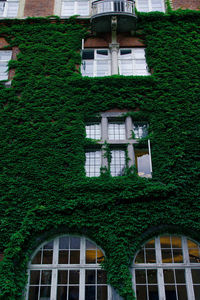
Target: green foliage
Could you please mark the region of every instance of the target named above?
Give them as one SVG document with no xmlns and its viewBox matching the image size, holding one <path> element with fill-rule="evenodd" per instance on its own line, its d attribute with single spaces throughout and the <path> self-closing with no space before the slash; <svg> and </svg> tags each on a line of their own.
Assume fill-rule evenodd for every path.
<svg viewBox="0 0 200 300">
<path fill-rule="evenodd" d="M 74 18 L 61 22 L 59 18 L 44 18 L 20 20 L 7 20 L 0 30 L 0 36 L 5 36 L 11 47 L 18 46 L 20 50 L 16 61 L 10 61 L 10 68 L 16 68 L 16 74 L 9 89 L 0 84 L 0 105 L 1 121 L 0 125 L 1 147 L 0 176 L 1 196 L 0 205 L 1 233 L 0 248 L 4 253 L 4 258 L 0 265 L 0 299 L 20 299 L 26 283 L 26 273 L 27 263 L 34 249 L 44 241 L 62 233 L 78 234 L 88 236 L 106 251 L 106 260 L 103 266 L 108 271 L 108 280 L 126 300 L 134 299 L 129 268 L 136 251 L 146 239 L 163 232 L 182 233 L 199 240 L 200 227 L 199 220 L 199 156 L 200 119 L 199 108 L 200 40 L 199 35 L 200 13 L 192 11 L 176 11 L 167 13 L 138 13 L 137 32 L 145 38 L 148 67 L 153 71 L 153 76 L 114 76 L 102 78 L 83 78 L 77 68 L 81 61 L 80 55 L 81 41 L 87 34 L 88 23 L 82 24 Z M 112 178 L 107 172 L 103 172 L 99 178 L 86 178 L 84 168 L 84 149 L 95 142 L 85 138 L 85 122 L 100 113 L 113 108 L 129 109 L 134 120 L 148 120 L 152 147 L 153 179 L 139 178 L 135 172 L 126 172 L 126 176 Z"/>
</svg>

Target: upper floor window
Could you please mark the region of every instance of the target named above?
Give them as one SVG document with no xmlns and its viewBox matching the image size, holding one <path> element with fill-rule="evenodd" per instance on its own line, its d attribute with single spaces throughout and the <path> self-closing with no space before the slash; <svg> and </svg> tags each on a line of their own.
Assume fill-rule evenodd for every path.
<svg viewBox="0 0 200 300">
<path fill-rule="evenodd" d="M 150 75 L 150 74 L 147 69 L 147 67 L 145 55 L 145 48 L 135 48 L 131 49 L 120 49 L 118 54 L 119 66 L 119 74 L 122 75 Z"/>
<path fill-rule="evenodd" d="M 0 0 L 0 18 L 13 18 L 17 17 L 19 4 L 19 0 Z"/>
<path fill-rule="evenodd" d="M 66 16 L 66 17 L 74 15 L 87 16 L 90 14 L 90 8 L 89 1 L 87 0 L 62 0 L 61 16 Z"/>
<path fill-rule="evenodd" d="M 40 246 L 33 257 L 28 268 L 28 282 L 26 300 L 44 299 L 46 300 L 55 299 L 59 300 L 63 299 L 68 300 L 111 300 L 111 290 L 107 283 L 106 275 L 105 271 L 101 270 L 100 263 L 104 259 L 104 255 L 101 249 L 94 243 L 84 237 L 70 236 L 66 235 L 54 239 Z"/>
<path fill-rule="evenodd" d="M 107 76 L 111 75 L 111 66 L 112 58 L 109 49 L 83 49 L 82 52 L 82 61 L 81 72 L 83 76 L 95 77 L 96 76 Z M 134 48 L 130 49 L 119 49 L 118 57 L 118 61 L 116 61 L 116 65 L 118 63 L 119 74 L 128 76 L 133 75 L 150 75 L 147 69 L 145 54 L 145 48 Z"/>
<path fill-rule="evenodd" d="M 108 49 L 87 49 L 82 51 L 82 62 L 81 71 L 83 76 L 87 76 L 92 77 L 98 76 L 100 76 L 98 77 L 111 75 L 111 58 L 110 53 Z"/>
<path fill-rule="evenodd" d="M 8 78 L 8 71 L 7 73 L 8 67 L 8 63 L 11 58 L 12 54 L 12 51 L 10 50 L 0 50 L 0 80 L 7 80 Z"/>
<path fill-rule="evenodd" d="M 159 11 L 164 12 L 165 10 L 165 4 L 164 0 L 135 0 L 136 2 L 136 6 L 138 11 L 142 12 Z"/>
<path fill-rule="evenodd" d="M 184 236 L 166 236 L 157 237 L 147 242 L 137 254 L 134 262 L 132 271 L 133 275 L 133 284 L 137 296 L 137 300 L 149 300 L 153 299 L 174 300 L 200 300 L 200 246 L 196 243 Z"/>
<path fill-rule="evenodd" d="M 148 133 L 147 130 L 147 123 L 143 122 L 134 122 L 131 117 L 123 117 L 123 113 L 105 113 L 101 114 L 102 118 L 98 121 L 86 123 L 86 137 L 97 140 L 97 144 L 96 148 L 86 150 L 86 159 L 85 164 L 86 176 L 91 177 L 100 176 L 101 167 L 108 167 L 112 176 L 119 176 L 124 175 L 126 167 L 135 165 L 139 176 L 144 177 L 151 177 L 152 170 L 151 169 L 150 141 L 146 141 L 146 145 L 141 149 L 137 149 L 138 139 L 146 137 Z M 108 159 L 108 154 L 104 148 L 104 143 L 106 142 L 109 147 L 109 151 L 110 159 Z"/>
</svg>

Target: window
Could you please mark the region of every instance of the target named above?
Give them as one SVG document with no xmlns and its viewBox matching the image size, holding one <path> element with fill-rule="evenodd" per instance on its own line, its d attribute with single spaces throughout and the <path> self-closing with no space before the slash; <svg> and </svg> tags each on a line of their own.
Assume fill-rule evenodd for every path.
<svg viewBox="0 0 200 300">
<path fill-rule="evenodd" d="M 110 54 L 108 49 L 90 49 L 86 50 L 82 50 L 82 66 L 81 71 L 83 76 L 87 76 L 91 77 L 100 76 L 98 77 L 111 75 L 111 63 Z"/>
<path fill-rule="evenodd" d="M 82 52 L 82 61 L 81 72 L 83 76 L 95 77 L 96 76 L 107 76 L 111 75 L 111 62 L 112 58 L 109 49 L 83 49 Z M 145 48 L 134 48 L 132 49 L 120 49 L 118 53 L 118 61 L 116 61 L 116 65 L 118 63 L 119 70 L 119 74 L 128 76 L 135 75 L 150 75 L 147 69 L 145 54 Z"/>
<path fill-rule="evenodd" d="M 103 261 L 104 255 L 100 248 L 94 243 L 84 237 L 71 236 L 65 235 L 43 244 L 36 252 L 31 261 L 28 268 L 28 285 L 27 289 L 26 300 L 39 299 L 49 300 L 52 299 L 59 300 L 63 299 L 68 300 L 91 300 L 111 300 L 111 292 L 109 287 L 106 283 L 107 280 L 105 271 L 101 270 L 99 263 Z"/>
<path fill-rule="evenodd" d="M 134 122 L 131 117 L 123 117 L 123 113 L 119 112 L 102 113 L 99 121 L 90 122 L 86 124 L 86 137 L 97 141 L 97 147 L 94 149 L 90 149 L 86 150 L 85 172 L 88 177 L 100 176 L 101 167 L 109 167 L 112 176 L 123 176 L 128 163 L 128 167 L 135 165 L 138 171 L 138 176 L 150 178 L 152 173 L 151 166 L 150 145 L 150 141 L 146 141 L 146 147 L 141 149 L 137 149 L 138 140 L 141 138 L 147 137 L 148 131 L 148 125 L 144 122 Z M 109 146 L 111 159 L 108 161 L 104 145 L 105 141 Z"/>
<path fill-rule="evenodd" d="M 68 17 L 73 15 L 88 16 L 90 12 L 89 7 L 89 1 L 87 0 L 78 0 L 72 1 L 68 0 L 64 0 L 62 1 L 61 16 L 64 17 Z"/>
<path fill-rule="evenodd" d="M 19 0 L 10 0 L 4 1 L 0 0 L 0 18 L 4 18 L 8 17 L 11 18 L 15 18 L 17 16 L 19 4 Z"/>
<path fill-rule="evenodd" d="M 196 243 L 184 236 L 165 236 L 157 237 L 147 242 L 137 254 L 134 262 L 132 271 L 133 275 L 134 286 L 137 296 L 137 300 L 151 300 L 155 299 L 170 300 L 196 300 L 200 299 L 200 246 Z"/>
<path fill-rule="evenodd" d="M 135 75 L 150 75 L 150 74 L 147 69 L 147 66 L 145 56 L 145 49 L 143 48 L 136 48 L 132 49 L 120 49 L 118 54 L 119 66 L 119 71 L 120 75 L 128 75 L 126 76 Z"/>
<path fill-rule="evenodd" d="M 165 11 L 165 7 L 164 0 L 136 0 L 136 4 L 137 10 L 141 12 L 158 11 L 164 12 Z"/>
<path fill-rule="evenodd" d="M 12 51 L 10 50 L 0 50 L 0 80 L 7 80 L 8 78 L 8 71 L 7 73 L 8 67 L 8 63 L 11 58 L 12 54 Z"/>
</svg>

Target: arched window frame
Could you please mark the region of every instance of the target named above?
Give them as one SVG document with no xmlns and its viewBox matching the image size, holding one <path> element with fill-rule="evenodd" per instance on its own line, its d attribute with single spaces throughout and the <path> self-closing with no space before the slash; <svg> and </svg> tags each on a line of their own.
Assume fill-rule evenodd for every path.
<svg viewBox="0 0 200 300">
<path fill-rule="evenodd" d="M 138 254 L 145 246 L 150 240 L 146 242 L 143 246 L 137 253 L 135 256 L 131 270 L 132 272 L 132 282 L 135 293 L 136 293 L 136 270 L 151 270 L 157 270 L 157 282 L 159 299 L 166 300 L 165 288 L 164 275 L 164 270 L 177 270 L 175 269 L 185 270 L 185 280 L 188 297 L 188 300 L 199 300 L 195 296 L 193 285 L 198 285 L 200 289 L 200 280 L 198 284 L 194 283 L 192 277 L 192 270 L 200 270 L 200 263 L 196 263 L 190 262 L 188 243 L 188 240 L 198 245 L 199 253 L 200 255 L 200 245 L 196 242 L 185 236 L 173 235 L 163 235 L 165 236 L 176 237 L 180 237 L 182 241 L 182 245 L 183 261 L 182 263 L 162 263 L 162 257 L 160 239 L 161 235 L 155 238 L 155 249 L 156 263 L 135 263 L 135 259 L 136 259 Z M 147 295 L 147 296 L 149 300 L 149 296 Z M 147 285 L 147 283 L 143 285 Z M 174 284 L 177 285 L 177 283 Z M 147 272 L 146 275 L 147 277 Z"/>
<path fill-rule="evenodd" d="M 50 299 L 57 299 L 57 294 L 58 270 L 80 270 L 79 285 L 79 300 L 85 300 L 85 271 L 88 270 L 102 270 L 102 269 L 99 263 L 86 263 L 86 240 L 96 245 L 96 249 L 101 251 L 104 255 L 104 251 L 94 242 L 86 237 L 74 235 L 62 235 L 53 239 L 43 242 L 34 252 L 28 265 L 28 282 L 27 286 L 25 299 L 28 300 L 29 298 L 30 276 L 30 272 L 33 270 L 52 270 L 51 283 L 51 290 Z M 66 236 L 76 238 L 80 238 L 80 264 L 58 264 L 59 244 L 59 238 L 66 237 Z M 31 264 L 32 260 L 38 252 L 43 246 L 53 240 L 53 257 L 52 264 Z M 107 289 L 107 300 L 112 300 L 112 288 L 106 283 Z"/>
</svg>

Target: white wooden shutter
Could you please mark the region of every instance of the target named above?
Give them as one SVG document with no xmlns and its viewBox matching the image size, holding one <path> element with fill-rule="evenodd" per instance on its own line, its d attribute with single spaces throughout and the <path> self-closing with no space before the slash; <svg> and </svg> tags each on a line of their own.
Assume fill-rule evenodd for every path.
<svg viewBox="0 0 200 300">
<path fill-rule="evenodd" d="M 11 17 L 12 18 L 17 17 L 19 4 L 19 1 L 8 1 L 7 4 L 7 17 Z"/>
<path fill-rule="evenodd" d="M 143 48 L 135 48 L 134 51 L 134 75 L 149 75 L 149 73 L 147 69 L 147 67 L 145 55 L 145 49 Z"/>
<path fill-rule="evenodd" d="M 3 17 L 4 16 L 5 2 L 0 2 L 0 17 Z"/>
<path fill-rule="evenodd" d="M 10 50 L 6 50 L 8 51 L 0 51 L 0 80 L 7 80 L 8 78 L 8 72 L 7 74 L 8 65 L 7 67 L 9 60 L 10 60 L 12 55 L 12 51 Z"/>
<path fill-rule="evenodd" d="M 106 76 L 110 75 L 109 72 L 109 63 L 111 63 L 107 60 L 97 60 L 96 63 L 97 63 L 96 70 L 96 76 L 103 77 L 101 76 Z"/>
<path fill-rule="evenodd" d="M 82 71 L 81 69 L 82 76 L 86 76 L 93 77 L 94 75 L 94 60 L 83 60 L 82 65 Z"/>
<path fill-rule="evenodd" d="M 88 16 L 89 14 L 89 1 L 85 0 L 87 1 L 78 1 L 77 4 L 77 11 L 76 13 L 81 16 Z"/>
<path fill-rule="evenodd" d="M 152 6 L 151 10 L 154 11 L 164 11 L 164 7 L 163 0 L 151 0 L 151 4 Z"/>
<path fill-rule="evenodd" d="M 119 71 L 120 75 L 124 75 L 129 76 L 133 75 L 133 63 L 132 50 L 130 49 L 121 49 L 119 53 Z"/>
<path fill-rule="evenodd" d="M 137 0 L 137 10 L 141 12 L 149 12 L 149 0 Z"/>
<path fill-rule="evenodd" d="M 71 16 L 75 14 L 75 1 L 63 1 L 62 3 L 61 16 Z"/>
</svg>

